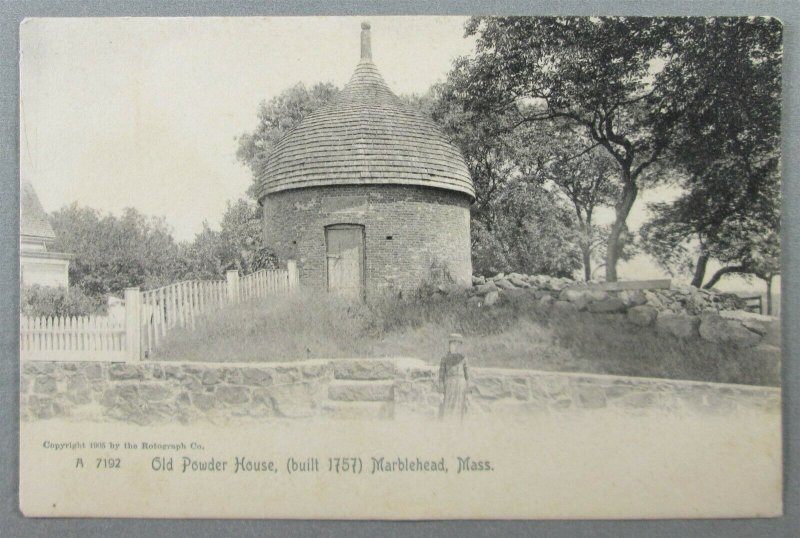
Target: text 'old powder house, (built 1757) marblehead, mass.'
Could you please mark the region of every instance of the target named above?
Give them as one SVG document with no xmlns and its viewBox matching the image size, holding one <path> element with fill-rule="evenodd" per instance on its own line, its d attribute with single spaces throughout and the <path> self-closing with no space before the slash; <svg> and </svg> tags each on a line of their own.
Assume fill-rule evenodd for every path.
<svg viewBox="0 0 800 538">
<path fill-rule="evenodd" d="M 259 199 L 263 207 L 264 241 L 280 258 L 297 260 L 302 285 L 357 299 L 386 290 L 410 290 L 425 282 L 450 281 L 468 286 L 471 276 L 470 239 L 470 206 L 476 194 L 463 156 L 431 120 L 402 101 L 387 86 L 372 60 L 369 23 L 362 23 L 361 58 L 350 81 L 331 102 L 310 114 L 278 143 L 261 173 Z"/>
</svg>

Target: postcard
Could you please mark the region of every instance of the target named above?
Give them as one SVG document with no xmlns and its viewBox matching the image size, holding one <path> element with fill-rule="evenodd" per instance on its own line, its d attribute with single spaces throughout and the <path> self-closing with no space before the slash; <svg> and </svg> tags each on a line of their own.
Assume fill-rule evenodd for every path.
<svg viewBox="0 0 800 538">
<path fill-rule="evenodd" d="M 781 350 L 781 22 L 768 18 L 479 17 L 30 18 L 20 25 L 20 509 L 29 517 L 400 519 L 583 519 L 776 517 L 782 514 Z"/>
</svg>

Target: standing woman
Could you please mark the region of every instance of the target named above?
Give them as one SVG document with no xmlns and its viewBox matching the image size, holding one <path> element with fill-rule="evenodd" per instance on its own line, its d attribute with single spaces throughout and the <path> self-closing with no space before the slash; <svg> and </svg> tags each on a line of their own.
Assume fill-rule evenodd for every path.
<svg viewBox="0 0 800 538">
<path fill-rule="evenodd" d="M 439 414 L 439 419 L 452 419 L 457 417 L 462 420 L 467 410 L 468 376 L 468 371 L 465 357 L 462 351 L 463 338 L 461 334 L 454 333 L 449 336 L 448 343 L 448 353 L 441 359 L 439 375 L 439 383 L 444 395 Z"/>
</svg>

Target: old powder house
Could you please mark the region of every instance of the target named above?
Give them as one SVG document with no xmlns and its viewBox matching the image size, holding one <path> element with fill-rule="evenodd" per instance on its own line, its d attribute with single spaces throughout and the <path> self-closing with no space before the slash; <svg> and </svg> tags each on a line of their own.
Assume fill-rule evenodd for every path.
<svg viewBox="0 0 800 538">
<path fill-rule="evenodd" d="M 462 155 L 429 118 L 406 105 L 388 87 L 372 60 L 369 23 L 362 23 L 361 58 L 350 81 L 330 103 L 313 112 L 279 142 L 261 173 L 259 200 L 263 207 L 264 244 L 273 248 L 282 259 L 297 259 L 301 285 L 359 299 L 386 289 L 409 290 L 424 282 L 448 278 L 467 286 L 471 278 L 470 235 L 470 205 L 475 197 L 474 187 Z"/>
</svg>

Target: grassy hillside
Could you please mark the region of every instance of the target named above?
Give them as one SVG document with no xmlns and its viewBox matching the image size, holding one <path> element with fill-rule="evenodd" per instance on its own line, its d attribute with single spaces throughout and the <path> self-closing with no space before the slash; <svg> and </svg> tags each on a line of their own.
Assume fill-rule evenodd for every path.
<svg viewBox="0 0 800 538">
<path fill-rule="evenodd" d="M 351 305 L 325 295 L 304 291 L 293 295 L 229 306 L 199 321 L 195 330 L 178 330 L 172 333 L 153 358 L 163 360 L 247 362 L 252 361 L 285 361 L 318 358 L 403 356 L 420 358 L 435 365 L 444 353 L 444 340 L 453 331 L 464 333 L 467 353 L 471 365 L 674 378 L 778 386 L 780 365 L 778 358 L 750 349 L 738 349 L 712 344 L 698 338 L 684 341 L 630 324 L 623 315 L 579 313 L 556 317 L 541 310 L 529 293 L 507 297 L 493 308 L 468 306 L 465 294 L 421 294 L 403 299 L 384 298 L 362 305 Z"/>
</svg>

